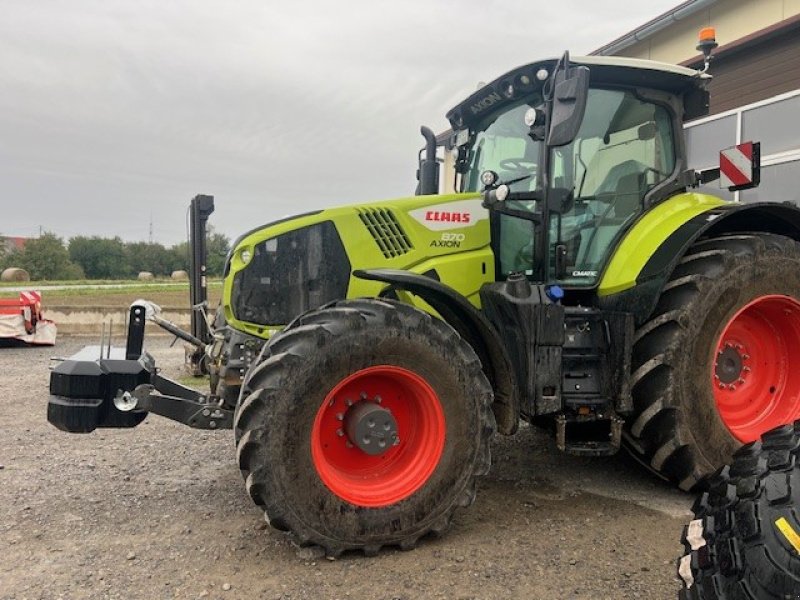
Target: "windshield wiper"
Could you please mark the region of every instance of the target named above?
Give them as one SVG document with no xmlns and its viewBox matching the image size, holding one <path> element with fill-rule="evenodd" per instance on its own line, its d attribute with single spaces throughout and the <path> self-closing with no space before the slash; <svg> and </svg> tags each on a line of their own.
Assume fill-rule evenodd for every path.
<svg viewBox="0 0 800 600">
<path fill-rule="evenodd" d="M 508 181 L 506 182 L 498 182 L 497 185 L 511 185 L 518 182 L 523 181 L 532 177 L 532 176 L 533 175 L 529 174 Z"/>
</svg>

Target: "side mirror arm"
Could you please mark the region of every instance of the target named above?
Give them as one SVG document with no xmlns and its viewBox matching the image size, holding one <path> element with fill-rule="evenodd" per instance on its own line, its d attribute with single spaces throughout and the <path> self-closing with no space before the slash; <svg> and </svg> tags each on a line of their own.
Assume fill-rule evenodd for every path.
<svg viewBox="0 0 800 600">
<path fill-rule="evenodd" d="M 535 192 L 508 192 L 508 186 L 501 185 L 497 188 L 488 190 L 484 192 L 482 205 L 489 210 L 499 213 L 539 224 L 542 223 L 543 216 L 541 212 L 537 211 L 528 211 L 511 208 L 506 205 L 507 201 L 534 201 L 539 202 L 543 200 L 542 194 Z"/>
</svg>

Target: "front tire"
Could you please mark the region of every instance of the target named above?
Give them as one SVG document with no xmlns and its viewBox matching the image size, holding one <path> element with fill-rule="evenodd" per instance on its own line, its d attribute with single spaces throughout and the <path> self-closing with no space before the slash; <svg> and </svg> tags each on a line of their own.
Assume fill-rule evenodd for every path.
<svg viewBox="0 0 800 600">
<path fill-rule="evenodd" d="M 332 557 L 352 548 L 371 554 L 388 544 L 410 549 L 426 532 L 444 532 L 456 507 L 470 505 L 474 498 L 477 477 L 489 471 L 489 439 L 495 427 L 491 409 L 492 393 L 477 356 L 449 325 L 407 305 L 375 300 L 344 301 L 303 315 L 267 344 L 245 380 L 235 420 L 238 461 L 252 500 L 265 511 L 266 519 L 278 529 L 291 532 L 300 545 L 319 545 Z"/>
<path fill-rule="evenodd" d="M 754 233 L 707 239 L 694 244 L 680 261 L 662 293 L 652 318 L 637 331 L 633 351 L 632 392 L 636 414 L 629 420 L 626 437 L 632 453 L 656 471 L 688 491 L 730 460 L 738 446 L 757 439 L 767 430 L 800 417 L 800 374 L 794 366 L 800 362 L 800 243 L 774 234 Z"/>
</svg>

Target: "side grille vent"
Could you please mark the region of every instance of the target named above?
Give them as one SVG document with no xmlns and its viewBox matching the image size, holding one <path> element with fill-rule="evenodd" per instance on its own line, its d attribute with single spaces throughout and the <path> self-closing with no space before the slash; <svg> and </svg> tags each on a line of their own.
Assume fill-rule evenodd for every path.
<svg viewBox="0 0 800 600">
<path fill-rule="evenodd" d="M 359 217 L 370 233 L 383 254 L 387 258 L 393 258 L 408 253 L 414 247 L 391 211 L 377 208 L 359 209 Z"/>
</svg>

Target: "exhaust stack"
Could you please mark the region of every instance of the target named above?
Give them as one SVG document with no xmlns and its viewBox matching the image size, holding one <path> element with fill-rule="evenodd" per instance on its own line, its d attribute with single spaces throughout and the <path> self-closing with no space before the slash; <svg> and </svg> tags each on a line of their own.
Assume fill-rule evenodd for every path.
<svg viewBox="0 0 800 600">
<path fill-rule="evenodd" d="M 420 130 L 426 142 L 424 158 L 420 157 L 417 175 L 418 180 L 417 195 L 430 195 L 439 193 L 439 167 L 436 157 L 436 137 L 432 130 L 426 126 L 422 126 Z"/>
</svg>

